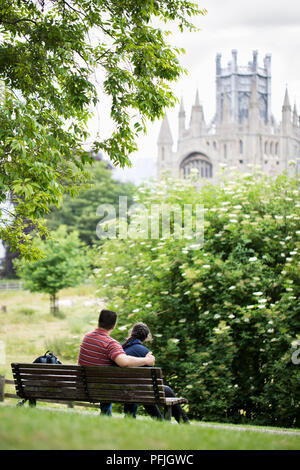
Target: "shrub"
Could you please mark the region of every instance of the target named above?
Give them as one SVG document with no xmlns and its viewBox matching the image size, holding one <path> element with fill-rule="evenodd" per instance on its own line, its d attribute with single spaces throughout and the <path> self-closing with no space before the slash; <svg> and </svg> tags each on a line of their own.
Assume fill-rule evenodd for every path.
<svg viewBox="0 0 300 470">
<path fill-rule="evenodd" d="M 123 339 L 134 322 L 144 320 L 150 327 L 154 337 L 151 347 L 156 356 L 156 364 L 163 368 L 166 380 L 176 391 L 189 399 L 191 416 L 198 419 L 237 422 L 249 422 L 282 426 L 300 426 L 300 367 L 291 363 L 291 343 L 300 339 L 300 316 L 299 247 L 300 223 L 299 178 L 288 178 L 285 174 L 273 179 L 261 174 L 238 176 L 219 185 L 207 184 L 199 189 L 189 182 L 168 180 L 158 184 L 141 188 L 138 200 L 149 209 L 151 203 L 204 204 L 204 241 L 201 247 L 191 239 L 175 239 L 172 233 L 168 239 L 146 239 L 108 240 L 99 250 L 95 275 L 98 280 L 98 294 L 108 299 L 108 307 L 121 313 L 115 337 Z"/>
</svg>

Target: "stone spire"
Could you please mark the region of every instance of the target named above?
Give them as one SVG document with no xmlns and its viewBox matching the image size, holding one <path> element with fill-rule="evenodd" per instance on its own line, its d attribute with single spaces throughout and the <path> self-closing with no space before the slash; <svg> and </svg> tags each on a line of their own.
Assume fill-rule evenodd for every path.
<svg viewBox="0 0 300 470">
<path fill-rule="evenodd" d="M 179 114 L 178 115 L 178 132 L 179 138 L 180 140 L 183 136 L 185 131 L 185 113 L 183 101 L 183 98 L 181 98 Z"/>
<path fill-rule="evenodd" d="M 287 111 L 291 111 L 291 107 L 289 99 L 288 90 L 286 86 L 285 96 L 284 99 L 284 103 L 282 108 L 283 112 L 284 110 Z"/>
<path fill-rule="evenodd" d="M 164 144 L 171 145 L 173 144 L 173 140 L 170 128 L 168 119 L 166 113 L 164 119 L 165 120 L 163 120 L 160 131 L 158 139 L 158 144 Z"/>
<path fill-rule="evenodd" d="M 164 119 L 162 123 L 157 143 L 158 145 L 157 171 L 157 173 L 159 179 L 164 172 L 169 171 L 172 173 L 173 169 L 173 154 L 172 149 L 173 141 L 168 119 L 165 113 Z"/>
<path fill-rule="evenodd" d="M 297 111 L 296 102 L 294 103 L 293 114 L 293 125 L 296 127 L 298 127 L 298 116 Z"/>
<path fill-rule="evenodd" d="M 192 134 L 192 136 L 196 137 L 202 134 L 205 128 L 205 124 L 203 108 L 201 104 L 200 103 L 198 90 L 197 90 L 195 99 L 195 103 L 192 107 L 191 117 L 190 122 L 190 126 Z"/>
<path fill-rule="evenodd" d="M 287 88 L 286 88 L 283 106 L 282 107 L 282 128 L 284 133 L 285 133 L 289 132 L 291 124 L 291 107 Z"/>
</svg>

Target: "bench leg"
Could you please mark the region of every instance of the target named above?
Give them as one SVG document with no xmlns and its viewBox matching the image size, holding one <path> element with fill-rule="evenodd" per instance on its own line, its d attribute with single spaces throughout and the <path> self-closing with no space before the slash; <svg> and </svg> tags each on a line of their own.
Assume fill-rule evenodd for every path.
<svg viewBox="0 0 300 470">
<path fill-rule="evenodd" d="M 4 375 L 0 375 L 0 401 L 4 401 L 4 397 L 5 397 L 4 393 L 5 383 L 5 377 Z"/>
<path fill-rule="evenodd" d="M 172 413 L 172 407 L 170 406 L 165 406 L 164 413 L 164 419 L 170 421 L 171 421 Z"/>
</svg>

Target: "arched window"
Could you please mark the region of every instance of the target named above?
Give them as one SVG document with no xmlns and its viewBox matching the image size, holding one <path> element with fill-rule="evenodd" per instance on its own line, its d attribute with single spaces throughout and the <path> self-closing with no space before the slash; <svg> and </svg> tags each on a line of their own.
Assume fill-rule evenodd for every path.
<svg viewBox="0 0 300 470">
<path fill-rule="evenodd" d="M 268 154 L 268 144 L 269 143 L 265 142 L 264 147 L 264 153 L 267 154 Z"/>
<path fill-rule="evenodd" d="M 164 161 L 165 154 L 165 150 L 163 146 L 162 148 L 161 155 L 161 160 Z"/>
<path fill-rule="evenodd" d="M 217 148 L 217 145 L 215 141 L 214 140 L 213 145 L 214 150 L 218 149 Z"/>
<path fill-rule="evenodd" d="M 270 145 L 270 154 L 273 154 L 273 142 L 271 142 Z"/>
<path fill-rule="evenodd" d="M 239 142 L 239 151 L 241 155 L 243 152 L 243 142 L 241 139 Z"/>
<path fill-rule="evenodd" d="M 275 154 L 278 155 L 279 144 L 277 142 L 275 145 Z"/>
<path fill-rule="evenodd" d="M 224 159 L 228 158 L 227 157 L 227 144 L 224 144 Z"/>
<path fill-rule="evenodd" d="M 199 177 L 204 178 L 212 178 L 213 174 L 213 168 L 207 156 L 198 152 L 194 152 L 185 158 L 182 162 L 180 166 L 181 172 L 184 178 L 185 178 L 190 174 L 192 169 L 197 169 Z"/>
</svg>

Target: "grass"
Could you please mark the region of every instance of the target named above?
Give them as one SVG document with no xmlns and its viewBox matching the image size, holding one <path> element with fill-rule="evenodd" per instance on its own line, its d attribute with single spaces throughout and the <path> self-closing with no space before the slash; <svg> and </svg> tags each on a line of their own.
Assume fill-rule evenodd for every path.
<svg viewBox="0 0 300 470">
<path fill-rule="evenodd" d="M 76 412 L 65 412 L 44 409 L 18 408 L 4 406 L 0 408 L 0 450 L 7 450 L 148 450 L 298 450 L 300 446 L 300 435 L 273 434 L 263 433 L 253 430 L 246 431 L 206 428 L 200 427 L 195 424 L 187 425 L 179 425 L 166 422 L 157 422 L 150 420 L 139 420 L 101 417 L 97 414 L 83 414 Z"/>
<path fill-rule="evenodd" d="M 66 405 L 52 404 L 41 404 L 41 409 L 15 408 L 16 400 L 7 399 L 5 403 L 12 406 L 0 406 L 0 449 L 120 449 L 135 450 L 154 449 L 194 449 L 300 449 L 300 437 L 296 435 L 275 435 L 257 432 L 255 427 L 247 426 L 248 431 L 232 430 L 198 426 L 194 423 L 190 426 L 180 426 L 176 424 L 158 423 L 149 420 L 110 419 L 78 412 L 62 412 Z M 48 349 L 52 350 L 64 364 L 76 364 L 79 345 L 84 333 L 96 327 L 99 309 L 92 301 L 96 299 L 94 286 L 84 285 L 77 288 L 64 289 L 60 292 L 59 299 L 64 301 L 62 308 L 63 315 L 59 318 L 49 314 L 49 297 L 44 294 L 32 293 L 25 291 L 0 291 L 0 305 L 6 305 L 6 312 L 0 311 L 0 339 L 5 345 L 5 362 L 0 360 L 0 374 L 12 379 L 10 362 L 31 362 Z M 13 393 L 15 388 L 8 384 L 5 391 Z M 114 404 L 114 413 L 121 410 Z"/>
</svg>

